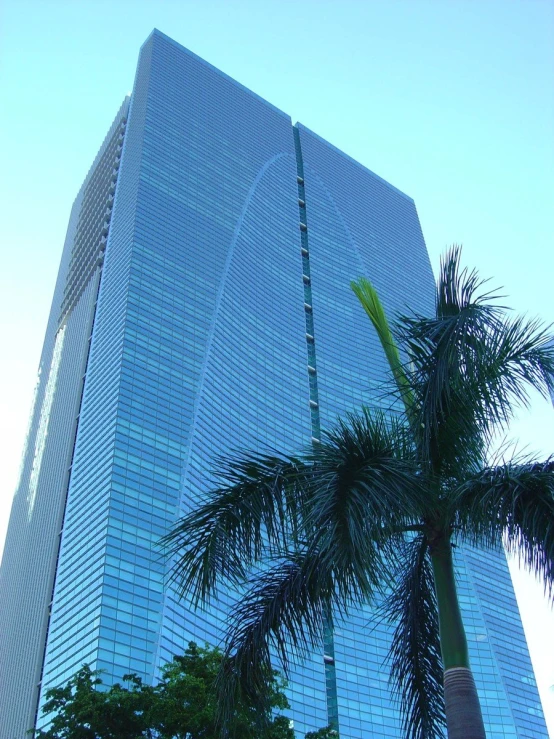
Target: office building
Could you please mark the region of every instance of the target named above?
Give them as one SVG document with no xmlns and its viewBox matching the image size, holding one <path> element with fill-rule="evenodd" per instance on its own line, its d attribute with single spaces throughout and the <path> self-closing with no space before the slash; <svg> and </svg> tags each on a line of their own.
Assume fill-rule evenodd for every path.
<svg viewBox="0 0 554 739">
<path fill-rule="evenodd" d="M 207 613 L 188 609 L 167 583 L 167 566 L 156 545 L 162 535 L 209 488 L 214 457 L 233 450 L 271 447 L 288 451 L 305 447 L 345 411 L 378 403 L 387 366 L 377 339 L 348 285 L 361 274 L 373 280 L 390 315 L 408 306 L 424 313 L 433 307 L 433 277 L 413 200 L 277 109 L 156 30 L 142 46 L 132 97 L 124 102 L 73 205 L 40 366 L 40 374 L 19 486 L 14 502 L 1 575 L 1 739 L 23 739 L 48 688 L 65 682 L 84 662 L 104 671 L 108 683 L 134 671 L 153 682 L 161 666 L 190 641 L 216 641 L 230 596 Z M 513 739 L 548 737 L 504 556 L 467 550 L 459 554 L 461 600 L 489 737 Z M 385 658 L 390 632 L 384 624 L 373 627 L 369 608 L 335 629 L 332 655 L 315 654 L 295 671 L 289 690 L 297 735 L 338 718 L 341 739 L 400 737 L 398 712 L 390 697 Z"/>
</svg>

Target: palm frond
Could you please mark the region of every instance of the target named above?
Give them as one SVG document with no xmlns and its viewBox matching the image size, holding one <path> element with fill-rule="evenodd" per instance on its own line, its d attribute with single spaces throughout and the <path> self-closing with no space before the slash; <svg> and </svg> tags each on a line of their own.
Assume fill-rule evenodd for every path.
<svg viewBox="0 0 554 739">
<path fill-rule="evenodd" d="M 485 469 L 481 473 L 466 481 L 453 495 L 453 506 L 457 507 L 461 535 L 473 543 L 492 546 L 500 546 L 503 540 L 511 551 L 520 556 L 527 567 L 542 578 L 549 596 L 554 597 L 554 461 L 548 460 L 544 462 L 511 463 Z"/>
<path fill-rule="evenodd" d="M 401 317 L 396 324 L 395 333 L 399 343 L 406 351 L 411 369 L 407 376 L 415 397 L 415 406 L 420 414 L 419 425 L 423 430 L 423 456 L 441 470 L 460 469 L 460 463 L 465 458 L 465 468 L 471 468 L 471 459 L 482 454 L 496 428 L 504 426 L 511 419 L 513 403 L 526 403 L 528 388 L 532 386 L 545 395 L 554 385 L 554 347 L 548 334 L 537 321 L 508 317 L 505 308 L 497 304 L 498 293 L 482 291 L 483 283 L 475 272 L 460 269 L 460 249 L 456 247 L 448 252 L 442 263 L 437 291 L 436 316 L 431 318 L 414 315 Z"/>
<path fill-rule="evenodd" d="M 487 279 L 480 278 L 476 270 L 461 269 L 461 259 L 462 249 L 460 245 L 453 245 L 440 259 L 439 278 L 437 286 L 436 311 L 436 317 L 442 319 L 457 315 L 468 307 L 476 305 L 487 305 L 493 309 L 493 315 L 496 310 L 503 310 L 501 306 L 490 305 L 491 301 L 502 297 L 497 290 L 482 291 L 482 287 L 488 283 Z"/>
<path fill-rule="evenodd" d="M 352 282 L 351 287 L 371 321 L 376 331 L 389 365 L 400 396 L 403 402 L 408 418 L 412 415 L 414 399 L 412 390 L 402 363 L 399 351 L 382 304 L 376 291 L 371 282 L 365 278 L 361 278 L 356 282 Z"/>
<path fill-rule="evenodd" d="M 390 575 L 384 563 L 384 553 L 391 544 L 391 533 L 419 522 L 428 502 L 428 492 L 422 483 L 409 431 L 396 419 L 387 417 L 379 411 L 370 411 L 366 408 L 360 414 L 351 414 L 339 422 L 334 430 L 325 434 L 310 456 L 312 467 L 310 498 L 310 513 L 307 520 L 320 549 L 320 557 L 331 557 L 337 588 L 344 594 L 351 588 L 358 594 L 370 593 Z"/>
<path fill-rule="evenodd" d="M 553 337 L 539 320 L 528 320 L 522 317 L 511 317 L 503 320 L 496 331 L 490 335 L 486 351 L 488 362 L 487 366 L 488 372 L 483 378 L 487 394 L 496 399 L 494 419 L 505 422 L 511 420 L 514 404 L 528 406 L 528 389 L 532 387 L 538 391 L 545 397 L 554 389 L 554 346 L 552 342 Z"/>
<path fill-rule="evenodd" d="M 261 557 L 265 550 L 286 547 L 297 538 L 305 496 L 307 470 L 301 459 L 272 456 L 247 456 L 221 461 L 216 474 L 222 485 L 210 493 L 205 503 L 178 521 L 174 528 L 162 540 L 162 545 L 173 557 L 172 578 L 178 585 L 181 595 L 190 594 L 196 604 L 209 600 L 221 579 L 236 585 L 243 583 L 248 574 L 249 567 Z"/>
<path fill-rule="evenodd" d="M 302 551 L 289 553 L 288 557 L 278 561 L 269 569 L 253 576 L 250 581 L 250 588 L 240 599 L 231 613 L 225 642 L 226 648 L 225 672 L 220 675 L 218 687 L 222 726 L 238 694 L 245 696 L 263 713 L 267 696 L 267 678 L 272 672 L 271 653 L 274 649 L 286 677 L 289 673 L 291 659 L 300 659 L 310 648 L 315 649 L 323 643 L 323 614 L 330 612 L 333 602 L 337 602 L 332 573 L 316 548 L 307 548 Z"/>
<path fill-rule="evenodd" d="M 436 739 L 444 736 L 445 720 L 443 690 L 443 671 L 439 635 L 438 609 L 434 587 L 433 573 L 425 537 L 421 534 L 397 549 L 400 555 L 396 572 L 397 585 L 379 609 L 395 627 L 392 643 L 388 657 L 391 669 L 391 681 L 394 692 L 400 703 L 404 731 L 407 739 Z"/>
<path fill-rule="evenodd" d="M 190 594 L 196 603 L 207 601 L 223 579 L 234 585 L 243 584 L 252 566 L 264 556 L 281 552 L 300 541 L 317 541 L 322 550 L 342 558 L 343 568 L 335 567 L 343 576 L 336 585 L 370 591 L 377 581 L 381 561 L 378 539 L 384 540 L 386 531 L 406 525 L 418 518 L 426 497 L 419 474 L 408 432 L 399 421 L 366 409 L 361 414 L 348 416 L 335 430 L 326 434 L 316 449 L 296 458 L 248 455 L 221 463 L 217 475 L 223 484 L 211 493 L 203 505 L 180 520 L 161 542 L 174 557 L 172 576 L 182 594 Z"/>
</svg>

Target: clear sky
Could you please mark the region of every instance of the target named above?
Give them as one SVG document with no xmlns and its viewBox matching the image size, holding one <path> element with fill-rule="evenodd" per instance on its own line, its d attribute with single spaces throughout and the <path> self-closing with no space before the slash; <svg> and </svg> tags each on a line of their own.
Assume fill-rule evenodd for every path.
<svg viewBox="0 0 554 739">
<path fill-rule="evenodd" d="M 155 26 L 291 115 L 415 199 L 434 269 L 446 244 L 463 243 L 465 261 L 505 289 L 507 303 L 517 310 L 553 323 L 554 232 L 554 2 L 544 0 L 3 0 L 0 11 L 0 168 L 0 192 L 2 268 L 0 275 L 0 313 L 3 359 L 0 363 L 1 410 L 0 415 L 0 549 L 18 470 L 45 326 L 71 203 L 125 94 L 131 90 L 140 45 Z M 517 591 L 552 737 L 554 726 L 554 616 L 534 582 L 518 574 Z M 546 457 L 554 451 L 554 413 L 547 402 L 535 399 L 530 413 L 522 413 L 512 432 L 522 447 Z"/>
</svg>

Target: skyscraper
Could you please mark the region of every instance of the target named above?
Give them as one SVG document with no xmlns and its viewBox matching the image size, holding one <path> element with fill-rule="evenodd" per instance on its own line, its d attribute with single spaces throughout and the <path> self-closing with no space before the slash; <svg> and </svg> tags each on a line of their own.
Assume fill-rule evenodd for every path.
<svg viewBox="0 0 554 739">
<path fill-rule="evenodd" d="M 180 514 L 190 509 L 209 486 L 214 456 L 234 450 L 267 447 L 290 450 L 306 446 L 346 410 L 378 403 L 387 365 L 370 323 L 363 318 L 348 283 L 361 274 L 371 277 L 391 315 L 407 306 L 422 312 L 432 310 L 433 280 L 414 201 L 289 117 L 156 30 L 142 46 L 132 97 L 123 103 L 73 206 L 41 361 L 35 404 L 1 572 L 1 739 L 23 739 L 48 688 L 66 681 L 84 662 L 104 671 L 109 682 L 136 671 L 149 681 L 190 640 L 215 642 L 231 594 L 207 613 L 189 610 L 167 583 L 167 566 L 155 545 Z M 465 550 L 459 554 L 461 599 L 476 676 L 490 737 L 548 737 L 503 553 Z M 368 627 L 373 615 L 367 608 L 336 628 L 325 654 L 313 655 L 297 669 L 289 686 L 293 717 L 298 733 L 327 724 L 328 715 L 338 720 L 342 739 L 400 737 L 398 713 L 390 697 L 384 660 L 390 635 L 385 624 Z"/>
</svg>

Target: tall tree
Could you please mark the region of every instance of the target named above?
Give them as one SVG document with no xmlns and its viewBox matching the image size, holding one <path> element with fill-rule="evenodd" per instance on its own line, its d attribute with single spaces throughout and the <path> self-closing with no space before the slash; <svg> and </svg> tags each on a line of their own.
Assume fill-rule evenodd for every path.
<svg viewBox="0 0 554 739">
<path fill-rule="evenodd" d="M 550 337 L 538 322 L 511 316 L 473 271 L 460 269 L 460 249 L 452 248 L 441 263 L 433 317 L 407 314 L 390 325 L 373 286 L 363 279 L 352 286 L 376 329 L 391 369 L 391 400 L 389 412 L 366 408 L 342 420 L 315 448 L 296 456 L 245 454 L 221 463 L 218 486 L 202 506 L 181 520 L 164 542 L 176 558 L 174 575 L 183 592 L 191 594 L 195 602 L 208 602 L 221 582 L 248 588 L 232 611 L 226 642 L 228 672 L 220 684 L 222 698 L 228 701 L 237 682 L 254 698 L 261 691 L 273 648 L 286 672 L 291 654 L 321 645 L 323 618 L 373 600 L 385 592 L 384 609 L 395 630 L 390 650 L 391 678 L 400 705 L 406 736 L 412 739 L 436 739 L 447 725 L 449 739 L 483 739 L 485 732 L 457 596 L 452 546 L 464 542 L 486 547 L 506 547 L 521 553 L 528 567 L 543 578 L 551 594 L 554 580 L 554 463 L 519 459 L 486 465 L 495 433 L 511 421 L 514 406 L 528 403 L 528 390 L 533 387 L 545 395 L 554 388 L 554 352 Z"/>
</svg>

